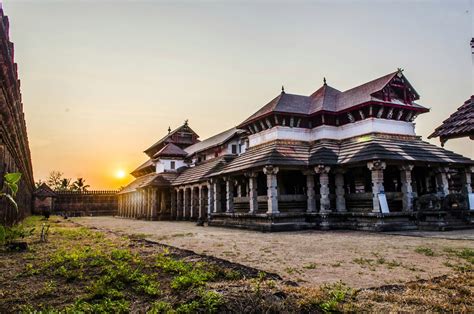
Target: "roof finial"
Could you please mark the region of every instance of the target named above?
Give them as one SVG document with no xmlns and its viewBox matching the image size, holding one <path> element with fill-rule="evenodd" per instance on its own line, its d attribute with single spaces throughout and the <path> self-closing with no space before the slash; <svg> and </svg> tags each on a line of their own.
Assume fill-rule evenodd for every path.
<svg viewBox="0 0 474 314">
<path fill-rule="evenodd" d="M 327 85 L 326 80 L 325 76 L 324 78 L 323 76 L 323 84 L 326 85 Z"/>
<path fill-rule="evenodd" d="M 184 126 L 188 126 L 188 120 L 187 118 L 184 122 Z"/>
<path fill-rule="evenodd" d="M 168 133 L 171 133 L 171 129 L 169 125 L 168 129 Z"/>
<path fill-rule="evenodd" d="M 281 88 L 281 93 L 285 93 L 285 90 L 283 84 Z"/>
</svg>

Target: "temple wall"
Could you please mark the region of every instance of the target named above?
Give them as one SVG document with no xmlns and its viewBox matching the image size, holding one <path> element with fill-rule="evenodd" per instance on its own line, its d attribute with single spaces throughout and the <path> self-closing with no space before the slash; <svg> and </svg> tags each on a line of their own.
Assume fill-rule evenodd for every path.
<svg viewBox="0 0 474 314">
<path fill-rule="evenodd" d="M 109 216 L 117 214 L 118 206 L 118 197 L 116 191 L 96 191 L 76 192 L 67 191 L 63 192 L 55 192 L 57 196 L 54 201 L 53 214 L 65 214 L 69 216 Z"/>
<path fill-rule="evenodd" d="M 9 37 L 9 22 L 0 6 L 0 117 L 0 188 L 3 188 L 3 180 L 5 173 L 14 172 L 22 172 L 22 178 L 19 184 L 19 189 L 15 198 L 18 205 L 18 211 L 8 202 L 4 199 L 0 199 L 0 224 L 11 224 L 20 220 L 31 213 L 32 203 L 32 195 L 34 188 L 34 183 L 31 158 L 29 147 L 25 120 L 20 90 L 20 84 L 17 71 L 17 65 L 14 61 L 14 49 Z"/>
<path fill-rule="evenodd" d="M 308 142 L 323 139 L 329 139 L 340 140 L 370 133 L 381 133 L 403 135 L 415 136 L 415 124 L 411 122 L 372 118 L 367 119 L 344 125 L 338 127 L 326 125 L 319 126 L 312 129 L 298 128 L 294 127 L 274 126 L 274 127 L 249 136 L 250 147 L 279 139 L 286 140 L 295 140 Z"/>
</svg>

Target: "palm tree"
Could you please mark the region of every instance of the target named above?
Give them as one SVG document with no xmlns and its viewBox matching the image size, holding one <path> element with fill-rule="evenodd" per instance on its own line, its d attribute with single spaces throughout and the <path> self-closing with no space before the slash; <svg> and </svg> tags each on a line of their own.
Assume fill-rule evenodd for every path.
<svg viewBox="0 0 474 314">
<path fill-rule="evenodd" d="M 71 179 L 65 178 L 63 178 L 60 182 L 60 188 L 58 188 L 62 191 L 66 191 L 71 189 L 71 187 L 70 183 Z"/>
<path fill-rule="evenodd" d="M 90 186 L 85 184 L 85 180 L 82 178 L 77 178 L 77 179 L 73 184 L 73 188 L 78 191 L 82 191 L 83 192 L 88 190 L 86 189 L 90 187 Z"/>
</svg>

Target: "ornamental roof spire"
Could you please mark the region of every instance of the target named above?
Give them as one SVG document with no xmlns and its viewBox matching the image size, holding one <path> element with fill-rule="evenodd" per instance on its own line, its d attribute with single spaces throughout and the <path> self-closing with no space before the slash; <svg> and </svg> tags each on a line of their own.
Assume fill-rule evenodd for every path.
<svg viewBox="0 0 474 314">
<path fill-rule="evenodd" d="M 285 92 L 284 86 L 282 85 L 281 89 L 281 93 L 284 94 Z"/>
<path fill-rule="evenodd" d="M 323 84 L 326 85 L 327 85 L 326 79 L 327 78 L 323 77 Z"/>
</svg>

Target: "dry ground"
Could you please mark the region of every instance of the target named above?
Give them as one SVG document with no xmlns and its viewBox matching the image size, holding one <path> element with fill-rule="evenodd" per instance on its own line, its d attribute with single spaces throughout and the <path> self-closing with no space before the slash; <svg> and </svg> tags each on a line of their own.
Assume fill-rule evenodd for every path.
<svg viewBox="0 0 474 314">
<path fill-rule="evenodd" d="M 28 245 L 27 251 L 13 251 L 0 245 L 0 313 L 18 312 L 29 313 L 218 313 L 312 313 L 335 312 L 441 312 L 474 313 L 474 250 L 464 247 L 466 241 L 435 242 L 416 247 L 416 254 L 436 260 L 443 257 L 449 274 L 427 280 L 418 280 L 398 285 L 387 285 L 370 289 L 355 289 L 341 282 L 322 286 L 305 281 L 303 286 L 253 268 L 143 239 L 145 234 L 134 232 L 127 236 L 103 229 L 99 231 L 80 226 L 74 221 L 53 217 L 46 222 L 39 217 L 30 217 L 22 223 L 24 230 L 36 229 L 23 239 Z M 200 239 L 192 232 L 178 233 L 177 228 L 188 228 L 202 235 L 217 232 L 221 242 L 245 236 L 250 241 L 260 236 L 272 243 L 270 236 L 275 237 L 284 244 L 285 237 L 296 237 L 295 243 L 314 238 L 312 247 L 322 248 L 328 240 L 323 235 L 342 236 L 359 249 L 376 242 L 370 236 L 389 242 L 384 236 L 359 233 L 325 234 L 308 232 L 288 234 L 264 234 L 208 228 L 193 229 L 193 225 L 188 223 L 144 223 L 147 227 L 168 226 L 169 235 L 162 236 L 161 241 L 176 239 Z M 354 281 L 349 276 L 356 272 L 383 273 L 380 269 L 389 269 L 395 274 L 404 269 L 403 264 L 388 259 L 380 252 L 367 257 L 358 257 L 349 268 L 349 275 L 340 277 L 345 281 Z M 302 278 L 300 271 L 317 272 L 323 269 L 338 269 L 344 266 L 340 265 L 304 264 L 295 270 L 283 269 L 286 278 Z M 270 263 L 268 251 L 261 253 L 258 246 L 262 244 L 256 241 L 254 247 L 247 241 L 248 249 L 258 253 L 254 259 L 261 257 L 260 269 Z M 82 223 L 95 223 L 107 221 L 115 226 L 141 222 L 113 219 L 80 219 Z M 39 231 L 43 223 L 50 226 L 48 242 L 39 242 Z M 416 243 L 397 243 L 396 248 L 402 252 L 409 252 Z M 392 242 L 413 241 L 408 237 L 389 237 Z M 366 242 L 356 244 L 358 239 Z M 293 246 L 287 246 L 292 253 Z M 289 260 L 295 257 L 288 255 Z"/>
<path fill-rule="evenodd" d="M 452 265 L 459 261 L 459 257 L 450 253 L 453 250 L 474 249 L 474 230 L 439 233 L 416 233 L 412 236 L 349 231 L 309 231 L 274 233 L 265 233 L 243 230 L 209 227 L 199 227 L 191 222 L 142 221 L 109 217 L 74 218 L 74 221 L 86 226 L 118 232 L 129 235 L 133 234 L 178 248 L 191 250 L 199 254 L 208 255 L 280 275 L 284 280 L 293 281 L 308 287 L 341 281 L 352 287 L 363 288 L 403 283 L 423 279 L 428 279 L 452 273 L 453 269 Z"/>
</svg>

